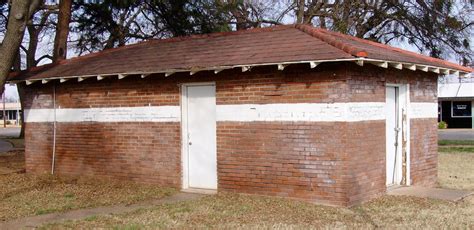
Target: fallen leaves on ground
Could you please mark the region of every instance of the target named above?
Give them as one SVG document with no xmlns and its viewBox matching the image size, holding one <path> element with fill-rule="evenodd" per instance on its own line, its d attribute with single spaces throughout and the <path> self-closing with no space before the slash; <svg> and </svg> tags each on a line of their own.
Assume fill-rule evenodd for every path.
<svg viewBox="0 0 474 230">
<path fill-rule="evenodd" d="M 21 173 L 24 172 L 24 155 L 22 151 L 11 151 L 0 156 L 0 172 L 4 172 L 9 174 L 0 175 L 0 221 L 10 220 L 21 217 L 30 216 L 75 209 L 117 204 L 129 204 L 149 199 L 156 199 L 171 195 L 175 193 L 175 189 L 165 188 L 155 185 L 150 185 L 114 180 L 107 180 L 90 177 L 61 177 L 49 175 L 36 175 Z"/>
<path fill-rule="evenodd" d="M 141 210 L 125 214 L 97 216 L 89 219 L 48 225 L 44 228 L 106 228 L 114 229 L 119 228 L 146 229 L 167 228 L 188 229 L 202 228 L 225 229 L 266 229 L 270 228 L 289 229 L 318 229 L 325 228 L 329 229 L 338 228 L 362 229 L 385 228 L 451 228 L 472 229 L 474 225 L 474 197 L 456 204 L 436 200 L 419 198 L 386 196 L 361 205 L 349 208 L 340 208 L 317 205 L 304 202 L 280 198 L 224 193 L 218 195 L 205 197 L 201 199 L 173 204 L 161 205 L 151 209 Z"/>
</svg>

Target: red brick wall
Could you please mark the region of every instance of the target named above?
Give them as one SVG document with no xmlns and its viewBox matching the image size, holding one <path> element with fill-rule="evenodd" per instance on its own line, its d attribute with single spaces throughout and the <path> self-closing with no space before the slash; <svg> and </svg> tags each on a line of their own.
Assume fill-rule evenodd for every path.
<svg viewBox="0 0 474 230">
<path fill-rule="evenodd" d="M 374 101 L 385 102 L 385 83 L 398 84 L 409 84 L 410 98 L 410 102 L 426 102 L 437 103 L 437 76 L 433 73 L 416 72 L 409 70 L 404 70 L 400 71 L 392 69 L 384 69 L 369 65 L 362 69 L 352 64 L 348 73 L 351 77 L 348 81 L 352 97 L 350 101 Z M 437 179 L 437 119 L 411 119 L 410 124 L 410 159 L 411 183 L 414 185 L 427 186 L 431 186 L 435 184 Z M 382 137 L 378 143 L 383 143 L 383 146 L 378 146 L 380 150 L 385 151 L 385 124 L 383 121 L 376 129 L 365 129 L 368 135 L 372 134 L 372 138 Z M 381 181 L 380 178 L 375 181 L 375 191 L 381 191 L 385 189 L 385 177 Z M 380 170 L 385 176 L 385 155 L 383 155 L 383 166 Z M 359 151 L 362 151 L 367 147 L 362 145 Z"/>
<path fill-rule="evenodd" d="M 34 173 L 47 173 L 51 172 L 51 161 L 53 141 L 53 125 L 49 123 L 25 123 L 25 163 L 26 171 Z"/>
<path fill-rule="evenodd" d="M 379 195 L 385 191 L 385 123 L 381 121 L 361 122 L 217 122 L 218 187 L 219 191 L 231 191 L 267 195 L 277 195 L 337 205 L 348 205 L 358 203 Z M 411 82 L 412 100 L 431 100 L 433 82 L 428 74 L 418 74 L 388 70 L 368 66 L 363 68 L 350 64 L 322 64 L 312 71 L 306 66 L 288 66 L 283 73 L 273 68 L 255 68 L 251 72 L 223 71 L 217 75 L 201 72 L 191 77 L 187 74 L 177 74 L 167 78 L 157 75 L 141 79 L 131 76 L 121 80 L 107 79 L 100 81 L 89 79 L 79 83 L 75 82 L 57 83 L 57 105 L 64 108 L 179 105 L 179 83 L 206 81 L 216 81 L 216 104 L 316 103 L 335 102 L 385 102 L 385 82 L 397 82 L 403 78 Z M 56 169 L 59 174 L 90 175 L 128 179 L 177 187 L 181 186 L 181 153 L 180 126 L 179 122 L 157 123 L 89 123 L 59 123 L 57 130 L 57 158 Z M 52 145 L 52 124 L 30 123 L 26 127 L 26 164 L 28 172 L 45 172 L 50 170 Z M 52 83 L 44 84 L 35 84 L 28 87 L 27 108 L 51 108 Z M 431 146 L 425 141 L 422 148 L 417 142 L 412 143 L 412 175 L 417 175 L 413 182 L 423 181 L 431 163 L 415 163 L 418 156 L 422 162 L 432 159 L 432 149 L 425 155 L 415 153 Z M 418 130 L 432 123 L 416 123 Z M 425 79 L 420 82 L 407 77 Z M 425 135 L 418 131 L 417 135 Z"/>
<path fill-rule="evenodd" d="M 386 155 L 385 142 L 385 121 L 368 121 L 364 122 L 351 122 L 346 124 L 346 143 L 344 147 L 346 150 L 346 176 L 350 178 L 347 186 L 348 192 L 347 196 L 349 205 L 356 204 L 381 195 L 386 191 L 386 173 L 385 168 L 386 164 L 385 159 Z"/>
<path fill-rule="evenodd" d="M 343 122 L 255 122 L 251 123 L 241 122 L 223 122 L 218 125 L 218 156 L 219 186 L 220 190 L 250 193 L 255 194 L 283 196 L 310 200 L 316 202 L 346 205 L 346 182 L 342 172 L 345 168 L 344 155 L 345 149 L 340 147 L 345 131 Z"/>
<path fill-rule="evenodd" d="M 411 119 L 411 153 L 410 159 L 411 175 L 412 184 L 419 186 L 434 186 L 437 181 L 437 168 L 438 160 L 437 137 L 437 119 Z"/>
</svg>

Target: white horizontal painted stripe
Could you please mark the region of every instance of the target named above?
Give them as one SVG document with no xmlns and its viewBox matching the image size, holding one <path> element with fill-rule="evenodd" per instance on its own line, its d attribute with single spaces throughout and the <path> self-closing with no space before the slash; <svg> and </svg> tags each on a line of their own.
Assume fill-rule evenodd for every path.
<svg viewBox="0 0 474 230">
<path fill-rule="evenodd" d="M 417 118 L 437 118 L 438 116 L 438 104 L 436 103 L 423 103 L 414 102 L 410 103 L 410 118 L 414 119 Z"/>
<path fill-rule="evenodd" d="M 381 102 L 362 102 L 360 103 L 304 103 L 282 104 L 255 104 L 217 105 L 217 121 L 239 121 L 243 122 L 262 121 L 299 121 L 322 122 L 355 122 L 360 121 L 385 120 L 385 103 Z M 124 107 L 102 108 L 69 108 L 56 110 L 56 122 L 180 122 L 180 106 L 150 106 L 148 107 Z M 411 103 L 410 118 L 435 118 L 437 115 L 437 103 Z M 25 122 L 54 122 L 54 109 L 31 109 L 25 111 Z"/>
<path fill-rule="evenodd" d="M 366 103 L 309 103 L 287 104 L 252 104 L 230 105 L 219 105 L 217 108 L 217 120 L 221 121 L 295 121 L 333 122 L 342 121 L 354 121 L 377 120 L 381 120 L 385 119 L 384 108 L 385 103 L 370 102 Z"/>
<path fill-rule="evenodd" d="M 180 106 L 154 106 L 152 107 L 124 107 L 102 108 L 76 108 L 56 109 L 56 121 L 59 122 L 180 122 Z M 54 122 L 54 109 L 32 109 L 30 110 L 25 110 L 25 122 Z"/>
</svg>

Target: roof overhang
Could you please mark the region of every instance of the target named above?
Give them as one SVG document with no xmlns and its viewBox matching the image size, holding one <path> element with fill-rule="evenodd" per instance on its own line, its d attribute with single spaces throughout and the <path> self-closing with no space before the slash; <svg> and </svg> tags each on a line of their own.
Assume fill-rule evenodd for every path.
<svg viewBox="0 0 474 230">
<path fill-rule="evenodd" d="M 460 77 L 467 77 L 471 72 L 466 72 L 455 69 L 414 63 L 403 62 L 384 60 L 372 59 L 361 57 L 356 57 L 354 58 L 324 60 L 292 61 L 291 62 L 271 63 L 246 64 L 242 65 L 224 66 L 218 66 L 202 68 L 197 68 L 195 67 L 187 69 L 172 69 L 149 72 L 138 72 L 112 73 L 91 75 L 67 76 L 37 79 L 17 80 L 10 80 L 9 83 L 16 83 L 25 82 L 27 86 L 37 82 L 41 82 L 46 85 L 49 82 L 57 80 L 61 83 L 73 80 L 80 82 L 86 79 L 94 78 L 98 81 L 102 80 L 106 78 L 117 77 L 119 80 L 131 75 L 138 75 L 144 78 L 153 74 L 164 74 L 165 78 L 177 73 L 184 73 L 188 72 L 191 76 L 202 71 L 212 71 L 217 74 L 224 70 L 231 69 L 239 69 L 243 72 L 249 71 L 254 67 L 271 66 L 275 66 L 277 70 L 283 71 L 288 65 L 303 64 L 308 64 L 312 68 L 316 68 L 320 63 L 341 62 L 355 62 L 357 65 L 362 66 L 369 64 L 384 68 L 392 68 L 400 70 L 405 69 L 416 71 L 430 72 L 444 75 L 453 74 Z"/>
</svg>

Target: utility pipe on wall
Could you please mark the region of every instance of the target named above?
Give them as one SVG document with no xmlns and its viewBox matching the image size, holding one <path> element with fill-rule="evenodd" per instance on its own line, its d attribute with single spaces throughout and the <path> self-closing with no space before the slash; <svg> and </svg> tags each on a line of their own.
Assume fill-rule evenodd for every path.
<svg viewBox="0 0 474 230">
<path fill-rule="evenodd" d="M 56 149 L 56 83 L 54 83 L 53 86 L 53 137 L 52 156 L 52 161 L 51 170 L 51 174 L 54 174 L 55 165 Z"/>
</svg>

